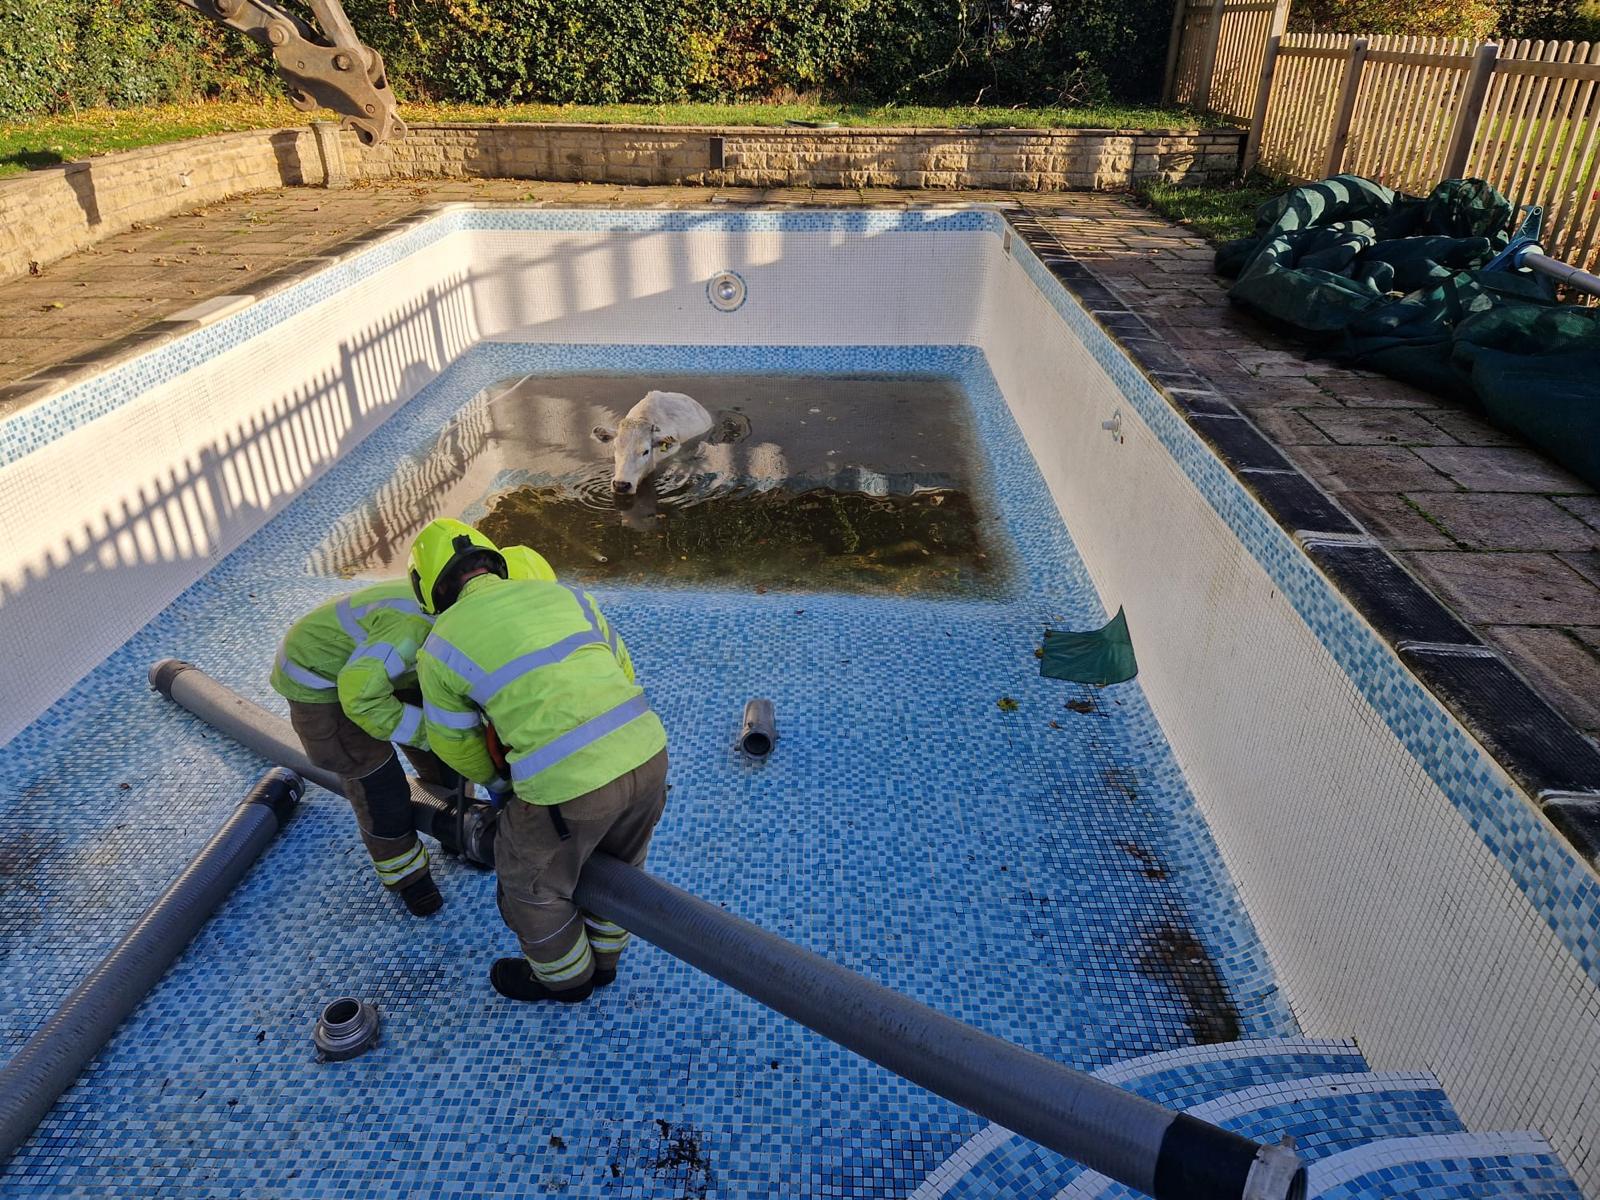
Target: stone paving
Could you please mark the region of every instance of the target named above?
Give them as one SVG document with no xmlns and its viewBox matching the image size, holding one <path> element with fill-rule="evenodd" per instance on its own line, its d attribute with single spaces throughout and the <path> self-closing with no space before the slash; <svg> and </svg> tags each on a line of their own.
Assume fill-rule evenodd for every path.
<svg viewBox="0 0 1600 1200">
<path fill-rule="evenodd" d="M 1312 360 L 1228 304 L 1205 241 L 1121 198 L 1110 195 L 798 189 L 708 189 L 473 180 L 365 186 L 346 191 L 291 189 L 249 195 L 116 236 L 29 277 L 0 284 L 0 389 L 85 353 L 209 296 L 249 291 L 251 282 L 422 206 L 449 200 L 521 201 L 551 206 L 906 205 L 985 202 L 1028 206 L 1071 252 L 1091 265 L 1105 281 L 1439 595 L 1496 646 L 1582 731 L 1600 738 L 1600 496 L 1569 474 L 1473 417 L 1405 384 Z"/>
</svg>

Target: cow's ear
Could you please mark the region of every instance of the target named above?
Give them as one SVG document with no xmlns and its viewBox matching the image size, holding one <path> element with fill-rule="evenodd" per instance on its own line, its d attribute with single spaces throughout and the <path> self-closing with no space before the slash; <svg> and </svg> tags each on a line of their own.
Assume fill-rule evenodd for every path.
<svg viewBox="0 0 1600 1200">
<path fill-rule="evenodd" d="M 592 430 L 592 435 L 595 440 L 603 444 L 613 442 L 617 431 L 600 426 L 595 426 Z"/>
<path fill-rule="evenodd" d="M 653 443 L 654 449 L 658 451 L 670 449 L 677 444 L 677 439 L 670 436 L 660 436 L 655 438 Z"/>
</svg>

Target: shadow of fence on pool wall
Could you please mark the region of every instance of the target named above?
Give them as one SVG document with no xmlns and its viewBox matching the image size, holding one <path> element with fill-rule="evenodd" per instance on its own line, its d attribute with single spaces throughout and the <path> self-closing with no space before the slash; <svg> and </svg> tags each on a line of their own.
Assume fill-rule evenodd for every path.
<svg viewBox="0 0 1600 1200">
<path fill-rule="evenodd" d="M 0 743 L 7 742 L 249 536 L 478 340 L 468 277 L 464 272 L 440 282 L 357 334 L 308 348 L 297 382 L 280 391 L 249 381 L 225 380 L 208 362 L 186 376 L 186 384 L 162 398 L 171 409 L 153 420 L 129 420 L 137 401 L 89 423 L 0 470 L 0 525 L 12 534 L 0 565 L 0 660 L 6 663 L 7 688 L 0 704 Z M 191 431 L 208 416 L 229 411 L 227 428 L 208 438 Z M 291 347 L 274 360 L 294 369 Z M 73 456 L 72 470 L 63 470 L 63 453 Z M 265 397 L 239 404 L 240 393 Z"/>
</svg>

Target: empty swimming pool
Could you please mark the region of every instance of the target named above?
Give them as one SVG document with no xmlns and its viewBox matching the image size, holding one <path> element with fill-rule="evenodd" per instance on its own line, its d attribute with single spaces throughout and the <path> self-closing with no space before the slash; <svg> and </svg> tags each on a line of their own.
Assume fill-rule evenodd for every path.
<svg viewBox="0 0 1600 1200">
<path fill-rule="evenodd" d="M 1021 235 L 995 212 L 647 213 L 451 208 L 0 425 L 14 536 L 0 648 L 18 667 L 5 715 L 0 1036 L 14 1049 L 214 827 L 262 765 L 147 691 L 144 667 L 175 653 L 270 707 L 267 665 L 287 623 L 360 579 L 393 574 L 412 533 L 435 515 L 464 515 L 506 541 L 527 540 L 603 599 L 671 736 L 672 793 L 649 867 L 664 878 L 973 1025 L 1184 1107 L 1335 1075 L 1363 1083 L 1307 1085 L 1277 1122 L 1327 1158 L 1322 1194 L 1365 1195 L 1363 1145 L 1535 1128 L 1581 1166 L 1583 1083 L 1557 1099 L 1540 1080 L 1596 1043 L 1597 951 L 1579 935 L 1592 877 L 1564 842 L 1522 818 L 1528 801 L 1417 683 L 1190 427 L 1170 400 L 1187 382 L 1141 372 Z M 12 1195 L 717 1196 L 1099 1195 L 1071 1167 L 823 1041 L 645 944 L 630 950 L 618 984 L 571 1011 L 519 1008 L 493 995 L 486 968 L 508 946 L 488 876 L 450 862 L 436 868 L 447 907 L 415 922 L 375 887 L 345 805 L 319 792 L 0 1179 Z M 653 387 L 689 391 L 718 416 L 718 438 L 628 506 L 602 493 L 607 461 L 587 431 Z M 1099 689 L 1041 677 L 1035 653 L 1044 630 L 1096 628 L 1124 608 L 1141 665 L 1135 681 Z M 322 1004 L 346 993 L 379 1004 L 382 1047 L 349 1064 L 316 1063 L 308 1032 Z M 740 706 L 752 694 L 776 701 L 782 741 L 761 766 L 734 753 Z M 1506 964 L 1558 997 L 1535 1018 L 1493 995 Z M 1549 1146 L 1523 1134 L 1479 1147 L 1486 1161 L 1552 1165 Z M 735 271 L 746 301 L 726 312 L 707 285 Z"/>
</svg>

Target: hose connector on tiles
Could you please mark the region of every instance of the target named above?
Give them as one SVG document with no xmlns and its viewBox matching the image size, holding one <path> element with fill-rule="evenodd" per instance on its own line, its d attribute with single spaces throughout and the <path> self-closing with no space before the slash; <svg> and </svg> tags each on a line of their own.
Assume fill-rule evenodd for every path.
<svg viewBox="0 0 1600 1200">
<path fill-rule="evenodd" d="M 184 950 L 288 820 L 303 793 L 303 782 L 291 771 L 277 767 L 265 773 L 186 868 L 92 970 L 0 1073 L 0 1163 L 4 1163 L 30 1136 L 55 1103 Z"/>
</svg>

